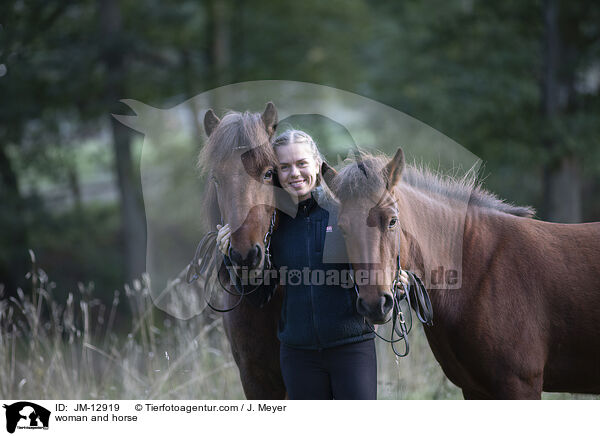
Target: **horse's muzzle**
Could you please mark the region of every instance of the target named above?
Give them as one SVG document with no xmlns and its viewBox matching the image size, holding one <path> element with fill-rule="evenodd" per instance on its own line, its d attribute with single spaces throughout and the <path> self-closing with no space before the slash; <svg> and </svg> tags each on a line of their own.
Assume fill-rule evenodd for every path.
<svg viewBox="0 0 600 436">
<path fill-rule="evenodd" d="M 356 303 L 358 313 L 366 318 L 375 324 L 380 324 L 386 322 L 389 314 L 393 307 L 393 297 L 389 294 L 386 293 L 378 299 L 374 300 L 373 302 L 369 303 L 364 299 L 359 296 Z"/>
<path fill-rule="evenodd" d="M 245 258 L 236 250 L 231 247 L 229 252 L 229 256 L 231 261 L 235 266 L 242 267 L 248 267 L 248 269 L 254 269 L 258 268 L 262 260 L 262 251 L 261 247 L 257 244 L 248 251 L 248 252 Z"/>
</svg>

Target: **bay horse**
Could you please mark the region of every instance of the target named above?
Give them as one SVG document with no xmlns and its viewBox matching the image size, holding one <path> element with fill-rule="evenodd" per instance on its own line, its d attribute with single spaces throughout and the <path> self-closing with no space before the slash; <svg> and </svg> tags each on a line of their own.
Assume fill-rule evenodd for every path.
<svg viewBox="0 0 600 436">
<path fill-rule="evenodd" d="M 459 271 L 451 276 L 459 281 L 453 290 L 450 281 L 433 290 L 432 278 L 425 275 L 433 310 L 433 325 L 423 327 L 433 353 L 448 378 L 461 389 L 466 399 L 540 399 L 542 391 L 600 394 L 600 223 L 558 224 L 533 219 L 533 209 L 508 204 L 480 187 L 474 179 L 458 180 L 443 177 L 405 164 L 402 149 L 391 159 L 364 153 L 337 173 L 333 169 L 323 175 L 340 202 L 339 226 L 345 235 L 354 270 L 367 269 L 367 275 L 384 270 L 383 279 L 358 286 L 357 310 L 373 323 L 382 323 L 389 316 L 392 281 L 399 254 L 402 269 L 423 273 L 453 262 L 447 257 L 456 253 L 448 242 L 448 235 L 456 234 L 461 252 L 458 261 Z"/>
<path fill-rule="evenodd" d="M 245 266 L 252 270 L 262 268 L 265 260 L 264 236 L 268 231 L 275 204 L 276 176 L 274 172 L 276 157 L 270 142 L 276 128 L 278 119 L 276 107 L 269 101 L 263 113 L 250 113 L 228 112 L 221 121 L 211 109 L 205 113 L 204 126 L 208 139 L 199 155 L 198 164 L 201 171 L 207 178 L 204 196 L 204 208 L 208 213 L 208 227 L 214 231 L 217 224 L 230 223 L 232 231 L 230 242 L 230 258 L 236 266 Z M 286 394 L 279 363 L 279 342 L 276 335 L 282 300 L 282 292 L 275 292 L 269 304 L 260 309 L 245 298 L 234 310 L 224 313 L 223 321 L 234 359 L 238 367 L 245 396 L 249 399 L 284 399 Z M 232 293 L 225 293 L 222 303 L 227 307 L 234 307 L 239 298 L 229 282 L 229 276 L 223 263 L 217 273 Z"/>
</svg>

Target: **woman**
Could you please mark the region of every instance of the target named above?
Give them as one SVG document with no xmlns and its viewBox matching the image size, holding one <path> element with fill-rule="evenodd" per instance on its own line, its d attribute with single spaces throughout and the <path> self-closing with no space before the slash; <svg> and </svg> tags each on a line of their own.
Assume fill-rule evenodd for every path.
<svg viewBox="0 0 600 436">
<path fill-rule="evenodd" d="M 343 280 L 349 269 L 345 255 L 345 246 L 336 225 L 336 206 L 322 185 L 321 168 L 324 161 L 314 141 L 307 133 L 290 129 L 276 138 L 273 144 L 278 159 L 277 174 L 281 187 L 298 200 L 298 212 L 294 218 L 280 212 L 277 228 L 272 235 L 271 244 L 273 263 L 279 271 L 280 282 L 285 284 L 285 294 L 279 324 L 278 337 L 281 343 L 280 360 L 283 379 L 290 399 L 377 399 L 377 366 L 373 330 L 356 311 L 356 295 L 352 286 Z M 229 225 L 219 226 L 218 242 L 221 252 L 227 253 L 231 231 Z M 337 259 L 338 263 L 324 262 L 324 251 L 326 259 Z M 267 294 L 272 288 L 259 290 Z"/>
</svg>

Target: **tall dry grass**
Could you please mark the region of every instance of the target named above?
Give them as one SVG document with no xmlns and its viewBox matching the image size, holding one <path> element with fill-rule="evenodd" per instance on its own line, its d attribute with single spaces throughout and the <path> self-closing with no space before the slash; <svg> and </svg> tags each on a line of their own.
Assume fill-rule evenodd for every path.
<svg viewBox="0 0 600 436">
<path fill-rule="evenodd" d="M 80 286 L 61 302 L 53 293 L 54 286 L 31 252 L 32 267 L 28 277 L 31 285 L 27 293 L 19 288 L 17 298 L 0 296 L 0 397 L 7 399 L 244 399 L 241 383 L 223 330 L 221 317 L 207 309 L 199 315 L 186 321 L 170 317 L 155 309 L 150 295 L 148 277 L 114 292 L 112 303 L 108 308 L 95 297 L 93 284 Z M 377 341 L 378 375 L 378 393 L 380 399 L 462 399 L 459 389 L 448 381 L 433 357 L 420 325 L 416 325 L 410 335 L 411 352 L 407 358 L 396 358 L 387 343 Z M 574 398 L 564 394 L 545 394 L 545 398 Z M 121 314 L 125 312 L 122 305 L 126 305 L 131 316 L 126 319 Z"/>
<path fill-rule="evenodd" d="M 208 312 L 187 321 L 180 320 L 159 314 L 153 305 L 146 277 L 114 293 L 112 304 L 107 308 L 94 295 L 93 285 L 82 285 L 74 292 L 70 292 L 66 300 L 60 301 L 54 296 L 53 285 L 44 271 L 35 263 L 35 257 L 32 252 L 32 268 L 28 276 L 31 286 L 27 293 L 19 288 L 17 298 L 0 298 L 0 394 L 1 398 L 62 399 L 206 399 L 243 398 L 243 393 L 222 326 L 221 318 Z M 124 304 L 132 315 L 126 320 L 121 314 L 125 312 Z"/>
</svg>

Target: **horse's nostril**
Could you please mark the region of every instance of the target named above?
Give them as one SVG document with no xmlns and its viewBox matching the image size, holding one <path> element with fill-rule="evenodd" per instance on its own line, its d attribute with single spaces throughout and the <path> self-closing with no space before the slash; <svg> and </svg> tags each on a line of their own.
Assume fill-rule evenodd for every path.
<svg viewBox="0 0 600 436">
<path fill-rule="evenodd" d="M 230 247 L 229 254 L 230 259 L 233 264 L 236 265 L 242 265 L 243 261 L 241 254 L 237 251 Z"/>
<path fill-rule="evenodd" d="M 385 315 L 392 309 L 393 305 L 393 298 L 390 294 L 386 294 L 380 298 L 380 308 L 382 315 Z"/>
<path fill-rule="evenodd" d="M 262 257 L 261 249 L 259 245 L 257 243 L 250 251 L 248 255 L 248 260 L 249 266 L 250 268 L 254 268 L 258 267 Z"/>
</svg>

